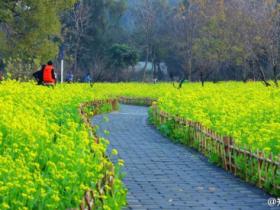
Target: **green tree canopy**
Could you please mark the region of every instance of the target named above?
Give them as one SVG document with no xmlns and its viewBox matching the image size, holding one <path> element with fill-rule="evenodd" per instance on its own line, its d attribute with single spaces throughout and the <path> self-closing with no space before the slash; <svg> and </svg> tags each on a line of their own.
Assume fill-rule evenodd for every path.
<svg viewBox="0 0 280 210">
<path fill-rule="evenodd" d="M 108 53 L 111 63 L 109 64 L 117 69 L 127 68 L 127 67 L 136 65 L 138 61 L 138 54 L 136 50 L 125 44 L 115 44 L 109 49 Z"/>
<path fill-rule="evenodd" d="M 70 0 L 66 1 L 62 0 L 24 0 L 20 1 L 0 0 L 0 58 L 4 60 L 7 63 L 19 63 L 38 64 L 41 62 L 45 62 L 49 59 L 55 58 L 58 52 L 59 41 L 60 39 L 61 27 L 60 16 L 63 11 L 73 6 L 76 0 Z"/>
</svg>

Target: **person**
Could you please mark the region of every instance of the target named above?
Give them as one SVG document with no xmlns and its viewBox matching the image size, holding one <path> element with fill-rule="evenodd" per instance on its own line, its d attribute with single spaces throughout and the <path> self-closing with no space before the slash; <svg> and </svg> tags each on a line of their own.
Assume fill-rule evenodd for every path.
<svg viewBox="0 0 280 210">
<path fill-rule="evenodd" d="M 55 84 L 57 83 L 58 75 L 56 72 L 54 72 Z"/>
<path fill-rule="evenodd" d="M 34 73 L 33 72 L 33 76 L 37 82 L 37 85 L 43 85 L 43 73 L 44 69 L 46 66 L 47 65 L 43 64 L 41 65 L 41 69 Z"/>
<path fill-rule="evenodd" d="M 3 82 L 4 78 L 4 70 L 5 66 L 3 61 L 4 60 L 0 59 L 0 84 L 2 80 Z"/>
<path fill-rule="evenodd" d="M 84 79 L 84 82 L 87 83 L 91 83 L 91 77 L 89 72 Z"/>
<path fill-rule="evenodd" d="M 0 69 L 0 84 L 3 79 L 2 71 Z"/>
<path fill-rule="evenodd" d="M 73 82 L 74 76 L 72 72 L 68 72 L 66 79 L 66 82 L 71 83 Z"/>
<path fill-rule="evenodd" d="M 43 81 L 44 85 L 55 85 L 56 83 L 56 79 L 53 65 L 52 61 L 49 61 L 45 67 L 43 71 Z"/>
</svg>

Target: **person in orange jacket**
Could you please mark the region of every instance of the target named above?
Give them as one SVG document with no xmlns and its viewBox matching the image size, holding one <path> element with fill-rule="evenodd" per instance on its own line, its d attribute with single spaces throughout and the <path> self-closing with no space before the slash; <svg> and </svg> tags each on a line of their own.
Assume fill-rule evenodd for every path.
<svg viewBox="0 0 280 210">
<path fill-rule="evenodd" d="M 49 61 L 45 67 L 43 71 L 43 80 L 44 84 L 56 84 L 56 79 L 53 65 L 52 61 Z"/>
</svg>

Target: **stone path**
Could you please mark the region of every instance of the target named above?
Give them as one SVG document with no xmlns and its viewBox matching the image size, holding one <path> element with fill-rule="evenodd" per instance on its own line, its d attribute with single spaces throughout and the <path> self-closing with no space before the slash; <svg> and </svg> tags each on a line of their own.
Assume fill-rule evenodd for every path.
<svg viewBox="0 0 280 210">
<path fill-rule="evenodd" d="M 166 138 L 162 136 L 159 132 L 147 123 L 147 108 L 143 107 L 135 106 L 122 105 L 120 111 L 107 114 L 109 121 L 105 121 L 103 116 L 97 116 L 93 119 L 93 123 L 100 125 L 100 135 L 109 139 L 111 143 L 110 149 L 115 148 L 119 151 L 119 158 L 124 159 L 125 163 L 124 170 L 126 174 L 124 181 L 128 189 L 128 205 L 127 209 L 162 209 L 171 210 L 176 209 L 189 210 L 236 210 L 240 209 L 245 210 L 261 210 L 270 209 L 267 204 L 267 200 L 270 196 L 226 172 L 222 169 L 211 164 L 202 156 L 198 153 L 181 145 L 176 145 Z M 110 135 L 106 136 L 103 129 L 110 131 Z"/>
</svg>

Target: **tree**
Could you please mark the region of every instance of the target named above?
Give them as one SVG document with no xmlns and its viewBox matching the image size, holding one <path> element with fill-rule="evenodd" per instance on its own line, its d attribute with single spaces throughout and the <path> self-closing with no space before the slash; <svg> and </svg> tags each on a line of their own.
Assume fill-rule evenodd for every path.
<svg viewBox="0 0 280 210">
<path fill-rule="evenodd" d="M 69 50 L 71 50 L 72 60 L 73 65 L 72 67 L 72 71 L 73 73 L 77 73 L 78 69 L 78 62 L 80 55 L 82 38 L 87 35 L 86 34 L 86 28 L 89 24 L 90 12 L 88 1 L 83 0 L 79 0 L 74 6 L 71 10 L 66 12 L 63 17 L 63 21 L 64 25 L 63 30 L 64 43 L 62 44 L 66 45 L 67 50 L 69 55 Z"/>
<path fill-rule="evenodd" d="M 200 10 L 198 18 L 199 18 L 198 24 L 199 26 L 193 45 L 193 56 L 194 64 L 196 64 L 197 71 L 199 74 L 200 80 L 203 87 L 205 80 L 216 70 L 214 69 L 219 69 L 220 63 L 225 62 L 228 58 L 228 51 L 229 47 L 227 42 L 227 38 L 224 32 L 225 19 L 224 6 L 223 1 L 216 1 L 216 5 L 212 2 L 205 2 L 199 5 L 199 10 Z"/>
<path fill-rule="evenodd" d="M 238 15 L 239 19 L 238 26 L 231 29 L 231 34 L 233 34 L 230 41 L 235 42 L 236 47 L 242 56 L 244 81 L 248 79 L 248 72 L 252 71 L 254 79 L 260 79 L 267 86 L 272 85 L 267 81 L 272 75 L 272 68 L 277 69 L 273 67 L 278 55 L 277 50 L 277 40 L 279 35 L 275 29 L 277 25 L 277 17 L 279 17 L 279 12 L 277 15 L 277 0 L 268 1 L 264 0 L 256 2 L 244 1 L 239 0 L 234 6 L 230 6 L 233 8 L 231 17 Z M 234 41 L 239 37 L 239 42 Z M 277 79 L 275 81 L 277 84 Z"/>
<path fill-rule="evenodd" d="M 115 44 L 109 49 L 108 54 L 108 56 L 110 61 L 109 66 L 110 64 L 110 67 L 114 68 L 114 75 L 115 81 L 118 81 L 119 79 L 119 75 L 123 69 L 130 67 L 128 66 L 133 66 L 137 64 L 138 60 L 138 55 L 137 51 L 133 48 L 129 47 L 128 45 L 122 44 Z"/>
<path fill-rule="evenodd" d="M 121 39 L 122 33 L 120 26 L 120 20 L 124 11 L 125 11 L 126 5 L 125 0 L 116 1 L 112 0 L 80 0 L 72 10 L 64 15 L 63 21 L 64 23 L 64 43 L 66 47 L 67 63 L 70 63 L 70 67 L 74 70 L 76 75 L 80 75 L 84 72 L 91 72 L 95 80 L 101 80 L 108 75 L 105 71 L 108 63 L 106 55 L 108 50 L 113 44 L 118 42 Z"/>
<path fill-rule="evenodd" d="M 156 14 L 158 9 L 158 7 L 154 6 L 159 2 L 157 2 L 150 0 L 142 0 L 144 1 L 139 1 L 137 5 L 136 6 L 137 9 L 135 11 L 137 24 L 137 28 L 138 32 L 140 35 L 140 46 L 143 48 L 145 60 L 145 64 L 143 68 L 143 79 L 141 80 L 145 81 L 146 79 L 146 71 L 149 60 L 152 53 L 152 44 L 155 37 L 156 24 L 157 18 Z"/>
<path fill-rule="evenodd" d="M 280 75 L 279 71 L 280 65 L 280 2 L 278 1 L 270 1 L 272 2 L 268 2 L 267 13 L 266 12 L 267 17 L 266 17 L 268 29 L 266 34 L 267 42 L 268 59 L 272 66 L 273 72 L 273 77 L 275 85 L 278 87 L 278 79 Z"/>
<path fill-rule="evenodd" d="M 6 43 L 0 47 L 0 55 L 7 65 L 22 72 L 18 72 L 26 75 L 26 71 L 34 68 L 34 67 L 42 62 L 46 62 L 46 60 L 55 58 L 58 52 L 58 48 L 61 28 L 60 16 L 61 12 L 73 6 L 75 0 L 69 0 L 66 4 L 64 0 L 53 1 L 46 0 L 38 1 L 34 0 L 24 1 L 16 1 L 0 0 L 0 43 Z M 20 73 L 17 77 L 21 77 Z"/>
<path fill-rule="evenodd" d="M 181 58 L 182 63 L 181 61 L 182 68 L 184 71 L 184 76 L 182 80 L 180 81 L 184 82 L 187 77 L 190 82 L 192 79 L 192 74 L 193 68 L 192 64 L 193 60 L 193 51 L 194 37 L 196 32 L 197 26 L 197 19 L 195 17 L 197 11 L 196 11 L 199 6 L 199 2 L 195 0 L 191 1 L 184 0 L 184 1 L 180 4 L 174 19 L 174 31 L 176 35 L 176 37 L 175 48 L 177 48 L 178 54 Z"/>
</svg>

